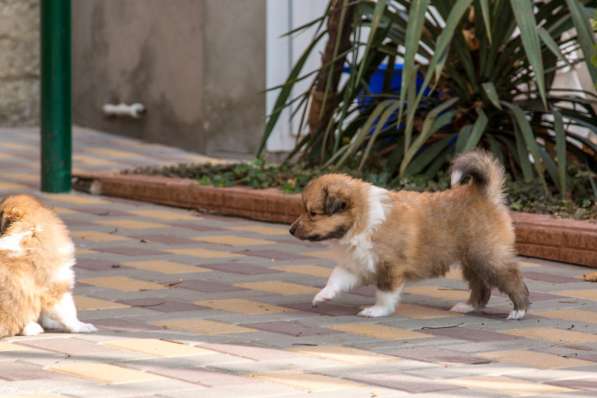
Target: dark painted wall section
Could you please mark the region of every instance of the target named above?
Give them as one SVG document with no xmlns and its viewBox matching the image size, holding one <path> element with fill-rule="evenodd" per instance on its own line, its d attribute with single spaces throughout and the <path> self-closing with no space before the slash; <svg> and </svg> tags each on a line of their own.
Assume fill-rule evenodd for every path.
<svg viewBox="0 0 597 398">
<path fill-rule="evenodd" d="M 240 1 L 236 0 L 122 0 L 114 1 L 92 0 L 73 0 L 73 115 L 75 124 L 205 153 L 254 153 L 263 127 L 265 109 L 265 34 L 266 25 L 265 0 Z M 143 119 L 107 118 L 102 114 L 102 105 L 107 102 L 121 102 L 142 102 L 148 110 Z"/>
</svg>

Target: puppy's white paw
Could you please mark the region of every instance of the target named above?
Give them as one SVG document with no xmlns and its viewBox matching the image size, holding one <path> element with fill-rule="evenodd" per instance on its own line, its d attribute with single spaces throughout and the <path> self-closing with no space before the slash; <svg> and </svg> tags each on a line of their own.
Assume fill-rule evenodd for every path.
<svg viewBox="0 0 597 398">
<path fill-rule="evenodd" d="M 526 314 L 526 310 L 512 310 L 507 318 L 509 320 L 519 320 L 523 319 Z"/>
<path fill-rule="evenodd" d="M 368 317 L 382 317 L 391 315 L 394 311 L 392 308 L 385 306 L 376 305 L 368 307 L 367 307 L 358 313 L 359 316 Z"/>
<path fill-rule="evenodd" d="M 20 333 L 24 336 L 33 336 L 41 334 L 45 331 L 44 330 L 37 322 L 29 322 L 23 329 L 22 333 Z"/>
<path fill-rule="evenodd" d="M 95 332 L 98 330 L 97 329 L 93 324 L 89 323 L 78 322 L 78 323 L 69 327 L 69 331 L 73 333 L 88 333 Z"/>
<path fill-rule="evenodd" d="M 461 303 L 458 303 L 451 308 L 450 311 L 460 313 L 467 313 L 475 311 L 475 307 L 467 303 Z"/>
<path fill-rule="evenodd" d="M 312 302 L 312 306 L 316 307 L 319 303 L 332 300 L 336 295 L 336 292 L 330 289 L 326 288 L 324 288 L 313 298 Z"/>
</svg>

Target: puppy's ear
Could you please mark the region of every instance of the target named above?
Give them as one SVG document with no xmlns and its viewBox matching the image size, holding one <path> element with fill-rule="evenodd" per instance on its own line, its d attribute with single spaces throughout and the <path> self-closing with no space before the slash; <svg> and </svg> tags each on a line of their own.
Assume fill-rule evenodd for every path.
<svg viewBox="0 0 597 398">
<path fill-rule="evenodd" d="M 326 190 L 325 193 L 325 197 L 324 210 L 327 215 L 332 215 L 344 211 L 347 207 L 347 201 L 336 194 L 330 193 Z"/>
<path fill-rule="evenodd" d="M 4 234 L 9 228 L 15 222 L 20 220 L 23 216 L 23 211 L 19 209 L 10 208 L 8 209 L 4 209 L 0 211 L 0 234 Z"/>
<path fill-rule="evenodd" d="M 3 211 L 1 212 L 0 213 L 0 234 L 4 234 L 9 226 L 10 226 L 11 222 L 8 218 L 4 211 Z"/>
</svg>

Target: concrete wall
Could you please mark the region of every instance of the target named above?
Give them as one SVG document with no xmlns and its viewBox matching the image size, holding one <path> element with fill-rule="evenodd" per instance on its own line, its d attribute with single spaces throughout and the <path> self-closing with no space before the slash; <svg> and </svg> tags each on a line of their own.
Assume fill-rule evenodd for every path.
<svg viewBox="0 0 597 398">
<path fill-rule="evenodd" d="M 0 0 L 0 126 L 34 125 L 38 124 L 39 112 L 39 11 L 38 0 Z"/>
<path fill-rule="evenodd" d="M 73 117 L 76 124 L 101 130 L 208 153 L 253 153 L 258 145 L 264 121 L 265 107 L 265 31 L 266 27 L 265 0 L 240 1 L 236 0 L 121 0 L 115 1 L 93 0 L 73 0 Z M 147 107 L 147 114 L 141 119 L 107 118 L 100 112 L 104 102 L 142 102 Z"/>
</svg>

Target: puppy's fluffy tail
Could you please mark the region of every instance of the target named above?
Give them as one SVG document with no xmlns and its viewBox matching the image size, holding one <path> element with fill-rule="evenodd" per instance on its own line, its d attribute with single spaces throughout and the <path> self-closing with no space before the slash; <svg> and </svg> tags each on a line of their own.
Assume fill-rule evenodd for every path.
<svg viewBox="0 0 597 398">
<path fill-rule="evenodd" d="M 503 185 L 505 180 L 503 167 L 495 157 L 486 151 L 480 150 L 474 150 L 462 154 L 456 157 L 452 163 L 451 174 L 451 185 L 455 186 L 470 177 L 472 180 L 472 184 L 478 187 L 479 191 L 494 203 L 500 205 L 504 203 Z"/>
</svg>

